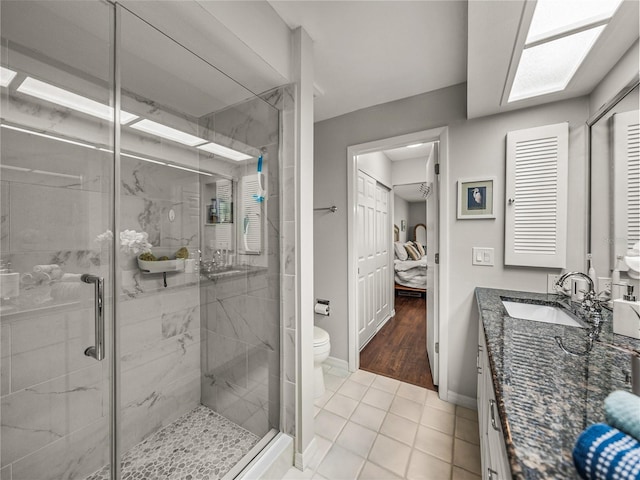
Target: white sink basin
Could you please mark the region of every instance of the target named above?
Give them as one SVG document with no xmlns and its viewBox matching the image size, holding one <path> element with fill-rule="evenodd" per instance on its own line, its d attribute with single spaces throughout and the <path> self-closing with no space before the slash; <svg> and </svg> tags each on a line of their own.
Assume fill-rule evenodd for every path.
<svg viewBox="0 0 640 480">
<path fill-rule="evenodd" d="M 584 328 L 585 326 L 570 316 L 560 308 L 552 306 L 523 303 L 504 300 L 502 302 L 510 317 L 547 323 Z"/>
</svg>

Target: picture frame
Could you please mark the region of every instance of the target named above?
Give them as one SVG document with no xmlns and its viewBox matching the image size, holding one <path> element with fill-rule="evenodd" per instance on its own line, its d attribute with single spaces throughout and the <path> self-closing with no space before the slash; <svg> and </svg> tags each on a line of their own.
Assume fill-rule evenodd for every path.
<svg viewBox="0 0 640 480">
<path fill-rule="evenodd" d="M 457 219 L 495 219 L 495 204 L 494 191 L 495 177 L 477 177 L 471 178 L 459 179 L 457 183 Z"/>
</svg>

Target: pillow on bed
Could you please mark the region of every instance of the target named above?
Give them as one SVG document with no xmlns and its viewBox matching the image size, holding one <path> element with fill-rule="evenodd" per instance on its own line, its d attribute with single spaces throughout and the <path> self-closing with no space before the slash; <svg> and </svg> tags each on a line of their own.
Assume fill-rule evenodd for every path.
<svg viewBox="0 0 640 480">
<path fill-rule="evenodd" d="M 421 257 L 417 250 L 410 241 L 404 245 L 404 246 L 409 257 L 413 260 L 419 260 Z"/>
<path fill-rule="evenodd" d="M 408 254 L 404 246 L 401 242 L 394 242 L 394 246 L 395 254 L 398 259 L 402 261 L 404 261 L 408 259 Z"/>
<path fill-rule="evenodd" d="M 425 250 L 421 244 L 417 242 L 413 242 L 413 244 L 417 251 L 420 255 L 422 258 L 426 254 Z"/>
</svg>

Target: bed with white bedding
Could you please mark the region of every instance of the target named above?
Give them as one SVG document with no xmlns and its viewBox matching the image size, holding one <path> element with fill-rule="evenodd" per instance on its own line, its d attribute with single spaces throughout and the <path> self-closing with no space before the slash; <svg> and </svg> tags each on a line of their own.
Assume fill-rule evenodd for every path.
<svg viewBox="0 0 640 480">
<path fill-rule="evenodd" d="M 409 259 L 405 260 L 400 260 L 396 258 L 394 261 L 395 281 L 396 285 L 422 290 L 426 290 L 427 280 L 427 261 L 426 256 L 416 260 Z"/>
<path fill-rule="evenodd" d="M 399 242 L 399 237 L 400 229 L 394 224 L 394 268 L 395 288 L 396 292 L 404 292 L 410 295 L 419 292 L 420 295 L 426 294 L 427 276 L 426 246 L 409 241 L 405 243 Z"/>
</svg>

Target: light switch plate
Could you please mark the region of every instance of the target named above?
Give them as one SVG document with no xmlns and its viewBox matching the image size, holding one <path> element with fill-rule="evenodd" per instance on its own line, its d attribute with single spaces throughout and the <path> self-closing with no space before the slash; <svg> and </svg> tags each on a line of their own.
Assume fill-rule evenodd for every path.
<svg viewBox="0 0 640 480">
<path fill-rule="evenodd" d="M 486 247 L 472 247 L 472 265 L 493 266 L 494 264 L 494 260 L 495 256 L 494 252 L 494 248 Z"/>
</svg>

